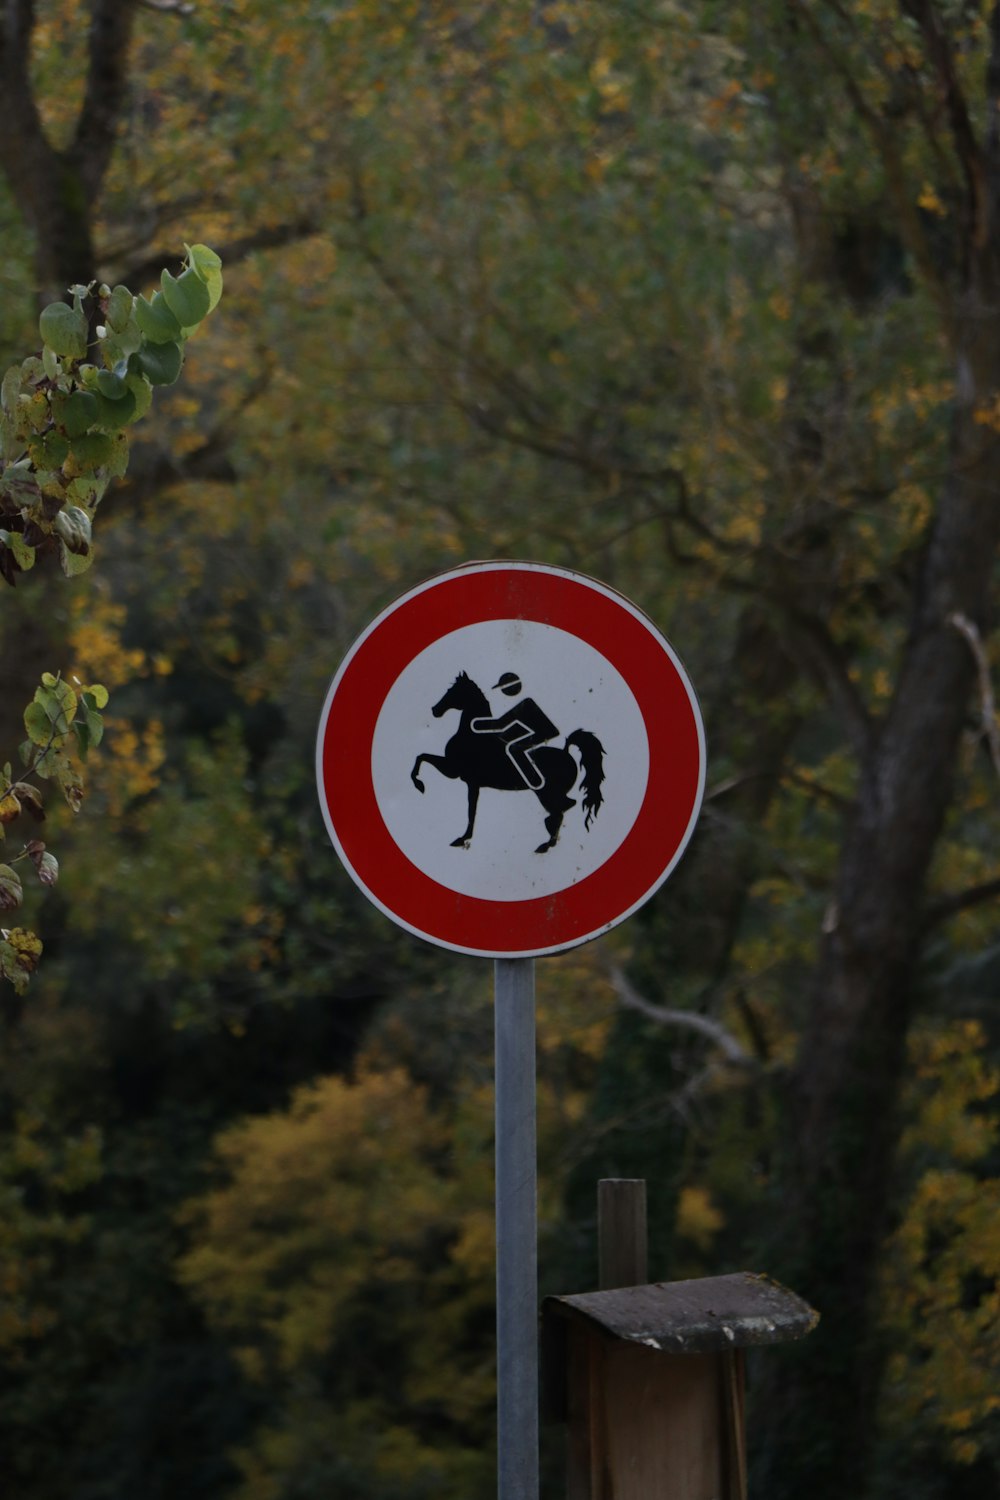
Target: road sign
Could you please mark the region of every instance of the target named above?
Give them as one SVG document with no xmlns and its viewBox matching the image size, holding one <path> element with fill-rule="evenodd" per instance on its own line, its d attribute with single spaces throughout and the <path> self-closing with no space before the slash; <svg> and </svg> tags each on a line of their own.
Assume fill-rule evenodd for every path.
<svg viewBox="0 0 1000 1500">
<path fill-rule="evenodd" d="M 595 937 L 627 918 L 657 890 L 681 857 L 697 819 L 705 783 L 704 731 L 694 691 L 674 650 L 643 613 L 622 595 L 584 575 L 539 564 L 495 561 L 470 564 L 418 585 L 384 610 L 354 643 L 333 680 L 323 709 L 317 745 L 317 780 L 327 829 L 347 869 L 367 896 L 400 926 L 448 949 L 501 959 L 560 952 Z"/>
</svg>

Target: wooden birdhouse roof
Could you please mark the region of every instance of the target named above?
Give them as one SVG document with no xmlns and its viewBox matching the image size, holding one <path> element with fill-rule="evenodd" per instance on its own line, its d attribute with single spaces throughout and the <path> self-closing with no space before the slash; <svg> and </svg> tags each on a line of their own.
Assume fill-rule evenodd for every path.
<svg viewBox="0 0 1000 1500">
<path fill-rule="evenodd" d="M 613 1338 L 669 1353 L 705 1353 L 794 1340 L 807 1335 L 818 1322 L 819 1314 L 799 1297 L 766 1276 L 746 1272 L 709 1278 L 638 1286 L 544 1299 L 543 1318 L 580 1319 Z"/>
</svg>

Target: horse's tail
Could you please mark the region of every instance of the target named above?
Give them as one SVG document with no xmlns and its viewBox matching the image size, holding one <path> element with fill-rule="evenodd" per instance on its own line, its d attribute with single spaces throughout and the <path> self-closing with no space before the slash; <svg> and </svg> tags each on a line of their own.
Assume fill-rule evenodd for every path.
<svg viewBox="0 0 1000 1500">
<path fill-rule="evenodd" d="M 591 822 L 596 816 L 603 801 L 601 786 L 605 778 L 603 765 L 604 747 L 593 733 L 578 728 L 566 738 L 566 747 L 574 747 L 579 751 L 582 767 L 583 808 L 585 815 L 585 827 L 589 829 Z"/>
</svg>

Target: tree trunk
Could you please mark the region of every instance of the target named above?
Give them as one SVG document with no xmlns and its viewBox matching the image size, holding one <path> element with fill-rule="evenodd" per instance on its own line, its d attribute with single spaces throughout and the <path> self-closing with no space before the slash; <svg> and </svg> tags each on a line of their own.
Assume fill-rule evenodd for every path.
<svg viewBox="0 0 1000 1500">
<path fill-rule="evenodd" d="M 949 474 L 926 542 L 893 701 L 861 762 L 858 802 L 847 823 L 835 887 L 836 899 L 819 956 L 808 1022 L 791 1079 L 785 1118 L 787 1159 L 780 1233 L 769 1266 L 820 1310 L 823 1322 L 793 1360 L 772 1361 L 761 1372 L 765 1385 L 751 1434 L 758 1438 L 757 1483 L 770 1500 L 809 1494 L 811 1500 L 836 1500 L 864 1494 L 869 1480 L 882 1355 L 878 1330 L 877 1271 L 892 1189 L 899 1103 L 909 1028 L 913 1019 L 928 873 L 952 795 L 954 769 L 976 677 L 976 659 L 952 617 L 962 616 L 984 635 L 989 625 L 991 583 L 1000 541 L 1000 485 L 997 434 L 974 416 L 1000 389 L 1000 295 L 997 149 L 991 140 L 982 158 L 989 185 L 990 218 L 977 231 L 970 222 L 965 293 L 955 307 L 956 392 Z M 1000 32 L 994 12 L 994 49 Z"/>
<path fill-rule="evenodd" d="M 41 304 L 65 297 L 68 286 L 93 280 L 97 272 L 92 226 L 96 204 L 113 149 L 126 92 L 128 54 L 137 7 L 128 0 L 91 0 L 88 36 L 88 69 L 84 96 L 71 144 L 64 150 L 56 150 L 47 137 L 32 90 L 30 71 L 32 35 L 35 23 L 33 0 L 4 0 L 0 8 L 0 165 L 18 206 L 34 236 L 36 279 Z"/>
</svg>

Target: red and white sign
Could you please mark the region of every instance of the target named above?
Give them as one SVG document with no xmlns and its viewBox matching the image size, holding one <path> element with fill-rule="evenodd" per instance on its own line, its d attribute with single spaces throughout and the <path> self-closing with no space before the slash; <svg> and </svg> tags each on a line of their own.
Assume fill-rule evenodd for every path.
<svg viewBox="0 0 1000 1500">
<path fill-rule="evenodd" d="M 328 692 L 317 738 L 317 775 L 321 805 L 330 837 L 353 879 L 379 908 L 402 927 L 441 946 L 473 955 L 513 958 L 558 952 L 588 941 L 626 919 L 656 891 L 678 862 L 695 827 L 705 785 L 704 731 L 694 691 L 672 647 L 638 608 L 613 590 L 583 575 L 538 564 L 501 562 L 473 563 L 432 579 L 399 598 L 374 620 L 350 649 Z"/>
</svg>

